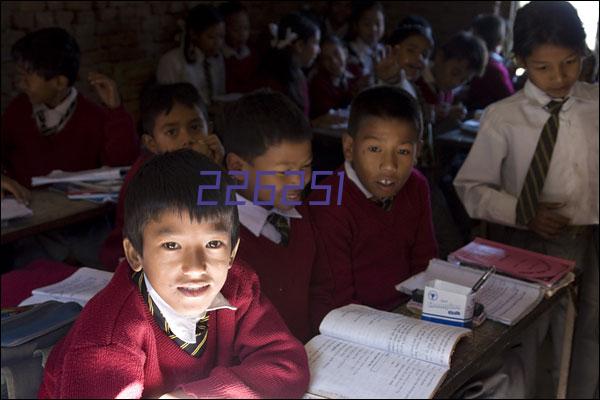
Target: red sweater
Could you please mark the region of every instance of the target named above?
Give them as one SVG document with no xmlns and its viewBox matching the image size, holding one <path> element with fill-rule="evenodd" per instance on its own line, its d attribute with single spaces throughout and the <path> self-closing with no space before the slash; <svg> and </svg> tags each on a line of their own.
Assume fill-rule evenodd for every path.
<svg viewBox="0 0 600 400">
<path fill-rule="evenodd" d="M 241 224 L 240 233 L 241 240 L 237 257 L 255 270 L 260 279 L 262 290 L 277 309 L 291 331 L 301 341 L 306 342 L 318 332 L 318 326 L 326 313 L 332 309 L 332 300 L 331 295 L 333 288 L 329 269 L 326 265 L 323 243 L 315 230 L 310 215 L 305 207 L 297 207 L 303 218 L 291 218 L 291 226 L 288 246 L 278 245 L 262 235 L 257 237 Z"/>
<path fill-rule="evenodd" d="M 483 77 L 475 77 L 471 82 L 468 95 L 468 104 L 471 109 L 483 109 L 493 103 L 514 94 L 514 88 L 507 67 L 499 60 L 491 56 L 489 60 L 484 73 Z"/>
<path fill-rule="evenodd" d="M 330 75 L 322 70 L 321 70 L 311 79 L 309 87 L 311 112 L 313 118 L 326 114 L 331 109 L 345 108 L 352 102 L 352 94 L 349 81 L 346 85 L 341 85 L 337 87 L 333 85 Z"/>
<path fill-rule="evenodd" d="M 124 223 L 124 206 L 126 190 L 132 179 L 145 162 L 152 156 L 152 153 L 143 150 L 128 172 L 125 178 L 119 194 L 118 202 L 116 211 L 115 224 L 114 228 L 105 240 L 100 251 L 99 257 L 102 264 L 108 270 L 114 271 L 119 263 L 119 258 L 124 256 L 123 244 L 122 243 L 123 239 L 122 234 Z"/>
<path fill-rule="evenodd" d="M 41 136 L 34 117 L 32 106 L 26 95 L 22 94 L 16 97 L 8 106 L 2 117 L 2 163 L 8 175 L 26 187 L 30 187 L 31 177 L 46 175 L 56 168 L 66 171 L 76 171 L 97 168 L 103 165 L 114 166 L 130 165 L 138 154 L 138 140 L 133 120 L 130 114 L 121 106 L 113 110 L 100 106 L 78 93 L 75 111 L 63 129 L 57 133 L 47 136 Z"/>
<path fill-rule="evenodd" d="M 225 66 L 226 88 L 226 93 L 244 93 L 252 90 L 252 83 L 256 77 L 258 62 L 255 51 L 251 50 L 250 54 L 242 59 L 232 56 L 225 58 Z"/>
<path fill-rule="evenodd" d="M 395 197 L 391 211 L 385 211 L 374 202 L 366 198 L 356 185 L 345 176 L 341 205 L 337 205 L 336 201 L 339 188 L 339 178 L 336 174 L 327 178 L 320 184 L 332 186 L 332 204 L 327 206 L 311 206 L 311 211 L 321 236 L 326 244 L 325 248 L 335 284 L 334 306 L 338 307 L 352 303 L 364 304 L 378 309 L 391 310 L 400 304 L 406 297 L 395 290 L 394 286 L 413 275 L 425 269 L 430 259 L 436 256 L 437 248 L 433 230 L 428 182 L 425 177 L 414 169 L 404 186 Z M 309 200 L 324 200 L 323 190 L 311 193 Z M 343 167 L 337 171 L 344 171 Z"/>
<path fill-rule="evenodd" d="M 128 398 L 155 397 L 177 389 L 183 390 L 186 394 L 201 397 L 300 397 L 307 389 L 309 378 L 307 358 L 303 346 L 291 335 L 274 308 L 260 293 L 259 281 L 252 272 L 236 263 L 230 270 L 227 280 L 221 292 L 238 311 L 224 309 L 209 312 L 209 327 L 205 351 L 201 357 L 195 358 L 179 348 L 157 325 L 139 291 L 130 277 L 130 266 L 124 261 L 118 268 L 109 285 L 89 301 L 66 337 L 54 347 L 48 359 L 39 393 L 39 398 Z"/>
<path fill-rule="evenodd" d="M 435 105 L 444 104 L 442 103 L 452 104 L 454 99 L 453 91 L 441 91 L 437 92 L 431 89 L 431 88 L 425 81 L 421 75 L 415 82 L 415 84 L 419 91 L 422 97 L 427 104 Z"/>
</svg>

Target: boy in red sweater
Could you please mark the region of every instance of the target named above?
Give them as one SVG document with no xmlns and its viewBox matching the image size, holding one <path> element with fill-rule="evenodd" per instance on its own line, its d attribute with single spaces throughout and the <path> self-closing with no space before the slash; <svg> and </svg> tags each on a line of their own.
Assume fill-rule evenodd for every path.
<svg viewBox="0 0 600 400">
<path fill-rule="evenodd" d="M 227 168 L 240 182 L 237 198 L 241 227 L 240 231 L 241 245 L 239 257 L 255 270 L 261 281 L 261 287 L 280 313 L 294 335 L 305 343 L 314 335 L 321 320 L 330 307 L 331 279 L 326 275 L 329 271 L 324 264 L 323 243 L 318 237 L 306 206 L 301 205 L 303 190 L 311 178 L 311 164 L 312 160 L 311 141 L 312 133 L 308 122 L 298 107 L 286 96 L 278 92 L 259 91 L 248 95 L 229 106 L 223 134 Z"/>
<path fill-rule="evenodd" d="M 142 126 L 142 140 L 144 149 L 126 176 L 120 191 L 116 214 L 115 227 L 106 239 L 100 252 L 100 259 L 105 269 L 114 270 L 119 263 L 119 259 L 124 257 L 122 239 L 125 193 L 132 178 L 143 164 L 154 154 L 159 154 L 184 148 L 190 148 L 209 157 L 216 163 L 220 165 L 223 161 L 224 151 L 220 141 L 216 135 L 208 134 L 206 109 L 195 87 L 187 82 L 163 85 L 153 85 L 142 92 L 140 108 Z"/>
<path fill-rule="evenodd" d="M 31 177 L 45 175 L 56 169 L 75 171 L 96 168 L 103 165 L 114 166 L 131 165 L 138 153 L 138 143 L 132 118 L 123 107 L 115 82 L 100 73 L 89 73 L 89 81 L 106 107 L 101 107 L 80 94 L 73 86 L 78 74 L 80 54 L 79 48 L 74 38 L 61 28 L 46 28 L 28 34 L 13 45 L 12 54 L 17 64 L 17 84 L 22 93 L 9 104 L 2 117 L 2 175 L 6 174 L 21 186 L 30 187 Z"/>
<path fill-rule="evenodd" d="M 414 168 L 420 145 L 420 113 L 416 100 L 407 92 L 397 87 L 379 86 L 360 92 L 351 105 L 348 133 L 343 135 L 343 148 L 346 161 L 336 172 L 346 174 L 342 182 L 337 174 L 325 179 L 321 185 L 331 185 L 333 197 L 342 191 L 341 205 L 333 204 L 311 207 L 311 211 L 323 241 L 327 244 L 325 248 L 335 285 L 334 306 L 339 307 L 351 303 L 358 303 L 385 310 L 393 310 L 404 298 L 393 286 L 425 268 L 430 259 L 436 256 L 437 248 L 432 225 L 429 189 L 426 178 Z M 324 190 L 313 191 L 309 197 L 310 201 L 322 201 Z"/>
<path fill-rule="evenodd" d="M 272 305 L 261 294 L 257 276 L 234 260 L 238 244 L 238 216 L 236 207 L 226 204 L 226 178 L 212 190 L 203 191 L 204 200 L 215 201 L 213 206 L 198 206 L 198 187 L 214 184 L 213 176 L 201 175 L 199 171 L 219 171 L 219 167 L 204 156 L 187 149 L 156 156 L 145 164 L 131 181 L 125 204 L 124 246 L 127 259 L 121 263 L 108 286 L 89 301 L 67 336 L 53 348 L 48 360 L 39 394 L 40 398 L 153 398 L 163 396 L 167 398 L 300 397 L 307 388 L 309 377 L 306 354 L 301 344 L 290 333 Z"/>
</svg>

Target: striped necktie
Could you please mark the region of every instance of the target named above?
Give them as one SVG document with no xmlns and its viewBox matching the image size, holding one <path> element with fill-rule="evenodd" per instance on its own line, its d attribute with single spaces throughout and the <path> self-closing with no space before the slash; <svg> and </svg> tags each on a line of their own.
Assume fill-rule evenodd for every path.
<svg viewBox="0 0 600 400">
<path fill-rule="evenodd" d="M 213 92 L 213 86 L 210 65 L 208 58 L 205 58 L 203 62 L 204 72 L 207 91 L 207 101 L 208 103 L 212 102 Z"/>
<path fill-rule="evenodd" d="M 393 202 L 393 198 L 391 197 L 387 197 L 389 198 L 381 199 L 375 199 L 374 202 L 385 211 L 390 211 L 392 208 Z"/>
<path fill-rule="evenodd" d="M 275 228 L 281 235 L 281 240 L 280 245 L 287 246 L 289 242 L 290 227 L 287 219 L 283 216 L 275 213 L 270 213 L 267 218 L 267 221 L 272 224 Z"/>
<path fill-rule="evenodd" d="M 189 343 L 182 340 L 175 335 L 171 330 L 168 323 L 162 314 L 160 310 L 155 304 L 148 292 L 144 278 L 143 270 L 132 273 L 132 279 L 140 291 L 144 300 L 147 304 L 150 312 L 158 326 L 166 333 L 168 337 L 172 340 L 184 351 L 193 357 L 198 358 L 203 354 L 208 332 L 208 323 L 209 317 L 207 315 L 199 320 L 196 326 L 196 343 Z"/>
<path fill-rule="evenodd" d="M 528 171 L 520 194 L 518 199 L 516 211 L 516 220 L 517 224 L 526 226 L 536 214 L 540 194 L 542 191 L 556 141 L 559 127 L 559 119 L 558 115 L 562 106 L 566 102 L 566 98 L 563 102 L 556 101 L 552 101 L 546 105 L 545 109 L 551 114 L 544 126 L 540 135 L 535 152 Z"/>
</svg>

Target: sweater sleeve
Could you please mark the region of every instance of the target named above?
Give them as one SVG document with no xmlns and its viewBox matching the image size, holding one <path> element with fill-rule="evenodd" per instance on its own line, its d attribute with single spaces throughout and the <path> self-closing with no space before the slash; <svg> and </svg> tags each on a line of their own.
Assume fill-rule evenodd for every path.
<svg viewBox="0 0 600 400">
<path fill-rule="evenodd" d="M 432 219 L 432 214 L 429 187 L 427 181 L 424 177 L 420 176 L 421 177 L 418 181 L 419 204 L 422 205 L 420 214 L 418 227 L 414 245 L 411 250 L 411 258 L 410 273 L 413 275 L 425 270 L 429 262 L 429 260 L 437 256 L 437 243 L 435 237 Z"/>
<path fill-rule="evenodd" d="M 236 339 L 234 343 L 234 351 L 239 360 L 239 364 L 231 367 L 220 366 L 214 367 L 208 378 L 178 386 L 184 393 L 198 397 L 219 398 L 255 398 L 259 397 L 274 398 L 297 398 L 303 395 L 308 387 L 309 375 L 307 356 L 302 344 L 294 338 L 273 306 L 261 293 L 257 276 L 253 275 L 244 277 L 248 281 L 245 286 L 250 288 L 242 293 L 243 297 L 251 299 L 238 306 L 236 322 Z"/>
<path fill-rule="evenodd" d="M 46 375 L 39 391 L 39 398 L 141 398 L 144 387 L 144 367 L 145 357 L 141 354 L 133 353 L 127 346 L 112 344 L 105 346 L 82 347 L 66 353 L 63 362 L 60 375 L 54 380 L 52 376 Z"/>
<path fill-rule="evenodd" d="M 136 132 L 134 122 L 132 117 L 125 109 L 123 104 L 115 109 L 106 109 L 106 116 L 107 120 L 104 127 L 104 145 L 101 157 L 102 164 L 110 166 L 122 166 L 131 165 L 137 157 L 139 150 L 138 138 Z"/>
</svg>

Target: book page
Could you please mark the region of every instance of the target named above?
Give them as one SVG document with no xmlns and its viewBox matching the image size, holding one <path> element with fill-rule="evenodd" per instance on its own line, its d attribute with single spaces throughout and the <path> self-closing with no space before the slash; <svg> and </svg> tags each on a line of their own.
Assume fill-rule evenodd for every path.
<svg viewBox="0 0 600 400">
<path fill-rule="evenodd" d="M 33 290 L 31 294 L 46 297 L 49 299 L 66 302 L 67 301 L 75 301 L 83 305 L 97 293 L 106 286 L 112 277 L 114 273 L 106 271 L 84 267 L 81 267 L 73 274 L 64 280 L 60 282 Z"/>
<path fill-rule="evenodd" d="M 543 289 L 538 285 L 499 275 L 492 275 L 481 289 L 477 292 L 475 300 L 483 305 L 486 315 L 490 319 L 509 325 L 513 325 L 542 301 L 544 294 Z M 481 270 L 457 266 L 438 259 L 432 259 L 426 271 L 413 277 L 397 286 L 397 289 L 405 293 L 409 293 L 416 288 L 423 289 L 427 281 L 438 279 L 466 286 L 471 286 L 485 273 Z"/>
<path fill-rule="evenodd" d="M 58 170 L 54 170 L 49 174 L 45 176 L 32 177 L 31 185 L 36 186 L 53 183 L 66 182 L 91 181 L 101 181 L 122 179 L 130 168 L 129 166 L 125 167 L 103 167 L 95 169 L 81 171 L 69 172 Z"/>
<path fill-rule="evenodd" d="M 1 200 L 1 220 L 3 221 L 15 218 L 32 216 L 33 212 L 30 208 L 13 198 L 5 198 Z"/>
<path fill-rule="evenodd" d="M 318 335 L 307 343 L 305 347 L 307 352 L 311 374 L 311 378 L 308 392 L 318 396 L 333 398 L 431 398 L 447 373 L 448 368 L 418 360 L 349 342 L 342 341 L 325 335 Z"/>
<path fill-rule="evenodd" d="M 351 304 L 332 311 L 325 317 L 320 326 L 320 332 L 326 335 L 376 348 L 383 351 L 396 353 L 408 357 L 446 366 L 450 366 L 450 359 L 454 347 L 461 337 L 470 333 L 468 329 L 433 323 L 394 313 L 377 310 L 361 305 Z"/>
</svg>

